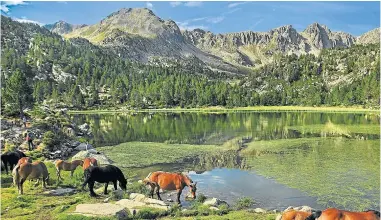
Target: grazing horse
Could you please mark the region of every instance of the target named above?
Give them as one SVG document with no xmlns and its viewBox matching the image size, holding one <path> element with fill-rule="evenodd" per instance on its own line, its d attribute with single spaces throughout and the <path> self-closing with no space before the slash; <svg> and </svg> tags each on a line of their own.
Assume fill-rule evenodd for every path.
<svg viewBox="0 0 381 220">
<path fill-rule="evenodd" d="M 55 164 L 58 181 L 59 179 L 63 180 L 63 179 L 60 174 L 61 169 L 62 170 L 67 171 L 71 171 L 71 172 L 70 176 L 72 177 L 75 170 L 78 166 L 82 166 L 83 165 L 83 161 L 81 160 L 75 160 L 71 162 L 67 162 L 62 160 L 57 160 Z"/>
<path fill-rule="evenodd" d="M 281 218 L 279 219 L 282 220 L 304 220 L 313 213 L 309 212 L 293 210 L 290 210 L 283 213 Z"/>
<path fill-rule="evenodd" d="M 98 166 L 97 160 L 94 158 L 85 158 L 83 162 L 83 170 L 85 170 L 91 166 Z"/>
<path fill-rule="evenodd" d="M 147 185 L 150 185 L 151 189 L 151 197 L 152 199 L 156 187 L 157 189 L 156 193 L 159 200 L 162 200 L 160 196 L 160 191 L 159 193 L 160 188 L 164 190 L 176 190 L 177 192 L 177 201 L 180 205 L 181 204 L 180 200 L 180 196 L 185 186 L 188 186 L 193 199 L 197 198 L 196 197 L 196 193 L 197 187 L 196 189 L 197 181 L 195 184 L 187 175 L 180 173 L 171 173 L 159 171 L 151 173 L 142 181 Z"/>
<path fill-rule="evenodd" d="M 4 165 L 5 170 L 7 175 L 8 175 L 8 163 L 11 171 L 13 168 L 18 162 L 22 157 L 26 157 L 26 155 L 22 152 L 17 150 L 13 152 L 7 152 L 1 155 L 1 160 Z"/>
<path fill-rule="evenodd" d="M 97 196 L 93 190 L 95 182 L 104 183 L 105 183 L 104 194 L 107 194 L 107 190 L 108 184 L 109 182 L 113 182 L 114 186 L 114 189 L 117 190 L 117 181 L 119 181 L 119 185 L 122 189 L 126 191 L 127 187 L 127 181 L 124 176 L 122 172 L 118 167 L 111 165 L 104 166 L 106 167 L 91 166 L 84 171 L 85 180 L 83 184 L 82 183 L 82 188 L 83 190 L 87 183 L 88 184 L 90 192 L 90 196 L 94 197 Z"/>
<path fill-rule="evenodd" d="M 316 220 L 314 219 L 321 220 L 379 220 L 380 218 L 380 211 L 370 210 L 362 212 L 354 212 L 336 209 L 337 208 L 329 208 L 323 211 L 318 211 L 309 216 L 306 220 Z"/>
<path fill-rule="evenodd" d="M 19 193 L 19 194 L 23 194 L 23 184 L 26 180 L 27 179 L 38 179 L 37 183 L 34 185 L 38 185 L 39 182 L 42 177 L 43 187 L 46 188 L 46 184 L 48 184 L 49 176 L 49 174 L 46 165 L 42 162 L 37 161 L 32 163 L 26 162 L 16 166 L 14 170 L 14 175 L 13 179 L 14 185 L 17 185 Z"/>
</svg>

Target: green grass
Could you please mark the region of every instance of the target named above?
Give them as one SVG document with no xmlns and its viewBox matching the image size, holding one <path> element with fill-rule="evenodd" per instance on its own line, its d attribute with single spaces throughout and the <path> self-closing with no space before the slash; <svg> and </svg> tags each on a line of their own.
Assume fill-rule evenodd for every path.
<svg viewBox="0 0 381 220">
<path fill-rule="evenodd" d="M 292 106 L 261 106 L 241 107 L 229 108 L 214 106 L 216 107 L 192 108 L 183 108 L 177 107 L 173 108 L 151 109 L 127 110 L 129 109 L 115 110 L 106 110 L 108 109 L 100 110 L 96 110 L 74 111 L 70 111 L 67 113 L 74 114 L 95 114 L 93 113 L 102 114 L 110 113 L 127 112 L 205 112 L 209 113 L 237 112 L 243 111 L 262 112 L 284 112 L 282 111 L 291 112 L 326 112 L 349 113 L 356 113 L 373 112 L 379 114 L 380 110 L 378 109 L 365 109 L 361 107 L 357 106 L 349 107 L 314 107 Z"/>
<path fill-rule="evenodd" d="M 174 163 L 181 159 L 185 157 L 199 155 L 203 153 L 212 152 L 217 150 L 215 149 L 221 149 L 223 148 L 215 145 L 200 145 L 178 144 L 155 143 L 151 142 L 128 142 L 113 146 L 109 146 L 105 147 L 97 148 L 97 150 L 103 153 L 113 161 L 115 162 L 117 166 L 126 168 L 131 167 L 144 167 L 153 165 L 157 164 L 168 163 Z"/>
<path fill-rule="evenodd" d="M 231 219 L 238 220 L 245 220 L 249 219 L 262 220 L 275 220 L 275 219 L 277 215 L 275 214 L 259 214 L 250 212 L 246 210 L 242 211 L 232 211 L 227 214 L 222 216 L 216 215 L 203 216 L 191 217 L 173 217 L 163 218 L 165 219 L 169 219 L 188 220 L 200 219 L 205 220 L 233 220 Z"/>
<path fill-rule="evenodd" d="M 247 167 L 254 169 L 261 175 L 275 179 L 279 183 L 295 188 L 307 193 L 311 196 L 317 197 L 317 202 L 324 206 L 333 206 L 329 201 L 352 210 L 372 209 L 376 205 L 374 201 L 379 201 L 380 173 L 380 140 L 356 140 L 344 138 L 301 138 L 297 139 L 263 141 L 259 141 L 250 143 L 247 149 L 242 150 L 241 155 L 246 158 Z"/>
</svg>

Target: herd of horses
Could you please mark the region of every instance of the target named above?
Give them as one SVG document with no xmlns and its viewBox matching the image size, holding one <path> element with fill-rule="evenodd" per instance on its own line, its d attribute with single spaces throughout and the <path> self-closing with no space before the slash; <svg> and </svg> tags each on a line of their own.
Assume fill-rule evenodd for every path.
<svg viewBox="0 0 381 220">
<path fill-rule="evenodd" d="M 117 189 L 117 182 L 119 182 L 119 187 L 126 192 L 127 188 L 127 180 L 120 169 L 114 165 L 98 166 L 98 161 L 94 158 L 86 158 L 83 160 L 74 160 L 70 162 L 59 160 L 55 161 L 56 174 L 58 180 L 63 180 L 61 176 L 61 171 L 70 171 L 71 178 L 75 170 L 80 166 L 84 171 L 84 181 L 82 185 L 83 191 L 87 184 L 91 195 L 89 196 L 96 197 L 97 195 L 94 191 L 94 186 L 95 182 L 101 183 L 105 183 L 104 194 L 108 194 L 107 190 L 109 182 L 112 182 L 116 191 Z M 23 194 L 23 184 L 27 179 L 32 180 L 37 180 L 36 185 L 42 180 L 44 189 L 48 185 L 49 177 L 49 173 L 47 167 L 43 162 L 39 161 L 34 162 L 21 151 L 8 152 L 1 155 L 1 160 L 8 176 L 8 165 L 12 171 L 13 179 L 13 184 L 18 187 L 19 194 Z M 160 171 L 156 171 L 148 174 L 143 183 L 151 187 L 150 195 L 152 199 L 156 190 L 157 199 L 162 200 L 160 196 L 160 189 L 165 190 L 177 190 L 177 201 L 180 205 L 180 197 L 184 188 L 189 187 L 191 198 L 196 199 L 197 182 L 194 183 L 189 176 L 183 173 L 172 173 Z M 354 212 L 336 209 L 337 208 L 329 208 L 323 211 L 303 211 L 291 210 L 287 211 L 282 214 L 281 220 L 380 220 L 380 212 L 375 210 L 370 210 L 362 212 Z"/>
</svg>

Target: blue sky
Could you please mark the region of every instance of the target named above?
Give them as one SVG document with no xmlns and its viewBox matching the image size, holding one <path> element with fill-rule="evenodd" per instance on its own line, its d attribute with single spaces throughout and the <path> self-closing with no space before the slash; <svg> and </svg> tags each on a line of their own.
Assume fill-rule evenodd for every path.
<svg viewBox="0 0 381 220">
<path fill-rule="evenodd" d="M 156 15 L 164 19 L 172 19 L 183 29 L 202 28 L 217 33 L 237 32 L 249 30 L 256 31 L 266 31 L 284 25 L 290 24 L 299 31 L 303 30 L 310 24 L 316 22 L 327 25 L 333 31 L 342 31 L 350 33 L 356 36 L 360 35 L 370 30 L 380 26 L 380 2 L 184 2 L 159 2 L 155 1 L 147 2 L 73 2 L 69 1 L 65 2 L 25 2 L 18 0 L 15 1 L 1 2 L 1 14 L 23 21 L 34 21 L 43 24 L 48 24 L 53 23 L 59 20 L 63 20 L 73 24 L 94 24 L 113 12 L 123 7 L 146 7 L 152 9 Z"/>
</svg>

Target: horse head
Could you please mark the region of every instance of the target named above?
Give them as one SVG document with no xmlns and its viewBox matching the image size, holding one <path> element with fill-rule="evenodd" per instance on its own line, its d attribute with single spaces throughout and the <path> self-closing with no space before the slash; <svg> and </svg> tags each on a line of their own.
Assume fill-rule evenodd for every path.
<svg viewBox="0 0 381 220">
<path fill-rule="evenodd" d="M 196 194 L 197 186 L 196 188 L 197 182 L 194 183 L 191 183 L 189 186 L 191 195 L 193 199 L 196 199 Z"/>
<path fill-rule="evenodd" d="M 119 181 L 119 185 L 125 192 L 127 189 L 127 181 L 124 177 L 120 179 Z"/>
</svg>

